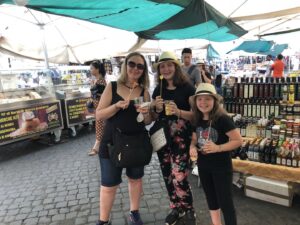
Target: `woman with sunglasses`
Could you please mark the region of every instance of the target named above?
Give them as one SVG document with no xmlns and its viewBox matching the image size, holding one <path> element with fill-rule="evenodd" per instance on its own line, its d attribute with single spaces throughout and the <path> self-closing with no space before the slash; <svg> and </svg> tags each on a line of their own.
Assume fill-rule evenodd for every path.
<svg viewBox="0 0 300 225">
<path fill-rule="evenodd" d="M 154 119 L 160 120 L 164 120 L 167 125 L 171 139 L 171 142 L 157 152 L 161 169 L 170 200 L 171 213 L 165 219 L 165 225 L 174 225 L 181 217 L 185 216 L 184 220 L 186 225 L 196 225 L 195 214 L 193 206 L 193 199 L 191 189 L 187 179 L 189 171 L 189 147 L 192 133 L 192 129 L 190 121 L 192 117 L 192 113 L 190 110 L 189 98 L 194 94 L 195 90 L 189 79 L 182 71 L 179 63 L 175 55 L 171 52 L 163 52 L 157 64 L 158 80 L 158 86 L 156 87 L 152 96 L 153 100 L 152 105 Z"/>
<path fill-rule="evenodd" d="M 211 84 L 205 83 L 201 83 L 197 88 L 196 92 L 193 98 L 193 109 L 195 121 L 195 131 L 193 132 L 192 141 L 190 147 L 190 153 L 191 157 L 197 159 L 198 171 L 202 186 L 206 196 L 212 222 L 213 225 L 221 225 L 221 209 L 223 213 L 225 222 L 226 225 L 235 225 L 237 224 L 235 211 L 232 196 L 232 164 L 230 151 L 232 151 L 242 145 L 242 138 L 239 132 L 235 127 L 233 120 L 228 116 L 220 104 L 219 96 L 217 95 L 215 87 Z"/>
<path fill-rule="evenodd" d="M 91 62 L 90 68 L 91 74 L 91 75 L 95 77 L 95 80 L 91 81 L 93 82 L 90 91 L 91 89 L 91 97 L 93 101 L 93 110 L 97 110 L 96 109 L 99 103 L 102 92 L 103 92 L 106 85 L 105 77 L 106 73 L 104 66 L 105 65 L 98 60 Z M 104 124 L 104 120 L 96 120 L 95 125 L 96 134 L 96 138 L 95 143 L 92 149 L 89 151 L 88 155 L 91 156 L 98 154 L 99 149 L 101 140 L 103 135 Z"/>
<path fill-rule="evenodd" d="M 112 82 L 108 84 L 104 91 L 96 113 L 97 119 L 106 120 L 103 138 L 100 146 L 99 159 L 100 157 L 101 175 L 100 202 L 100 218 L 97 225 L 106 225 L 111 224 L 109 221 L 110 215 L 117 189 L 121 181 L 122 168 L 118 168 L 113 165 L 109 158 L 108 148 L 108 144 L 113 142 L 113 128 L 117 127 L 125 133 L 135 134 L 145 130 L 145 124 L 151 123 L 148 107 L 140 108 L 138 111 L 142 113 L 144 118 L 142 122 L 137 121 L 138 112 L 136 108 L 133 100 L 143 98 L 145 102 L 150 102 L 150 96 L 148 90 L 149 83 L 148 70 L 144 56 L 137 52 L 133 52 L 127 56 L 122 66 L 120 77 L 117 82 Z M 144 167 L 138 167 L 136 168 L 126 168 L 126 174 L 129 180 L 128 184 L 130 203 L 130 211 L 128 217 L 128 225 L 143 225 L 139 212 L 139 207 L 142 190 L 142 178 L 144 174 Z"/>
</svg>

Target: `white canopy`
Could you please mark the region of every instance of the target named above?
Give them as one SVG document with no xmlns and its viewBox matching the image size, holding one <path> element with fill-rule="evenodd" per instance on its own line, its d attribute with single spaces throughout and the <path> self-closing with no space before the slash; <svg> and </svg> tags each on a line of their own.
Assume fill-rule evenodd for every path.
<svg viewBox="0 0 300 225">
<path fill-rule="evenodd" d="M 48 56 L 49 62 L 58 63 L 64 63 L 75 62 L 82 63 L 87 60 L 103 58 L 109 57 L 123 51 L 127 51 L 129 47 L 135 43 L 137 38 L 135 34 L 125 31 L 84 21 L 60 16 L 52 15 L 21 7 L 10 5 L 0 5 L 0 51 L 17 56 L 23 56 L 29 58 L 40 60 L 44 60 L 44 54 L 43 41 L 44 41 Z"/>
<path fill-rule="evenodd" d="M 126 53 L 130 49 L 137 49 L 140 47 L 156 48 L 164 50 L 176 49 L 193 46 L 200 46 L 208 43 L 208 41 L 201 40 L 171 41 L 148 41 L 143 45 L 144 41 L 140 42 L 136 47 L 130 48 L 136 43 L 137 39 L 136 35 L 132 33 L 87 22 L 65 17 L 52 15 L 31 10 L 24 7 L 20 7 L 9 5 L 0 5 L 0 21 L 5 21 L 0 23 L 0 51 L 12 54 L 40 60 L 44 59 L 44 53 L 47 52 L 49 61 L 55 63 L 82 62 L 96 58 L 104 58 L 122 53 Z M 229 50 L 240 43 L 245 40 L 256 40 L 260 35 L 300 28 L 300 0 L 274 0 L 270 1 L 256 0 L 232 0 L 228 1 L 212 0 L 205 1 L 210 4 L 224 15 L 229 17 L 250 32 L 237 41 L 226 43 L 213 43 L 213 46 L 221 53 Z M 297 45 L 300 36 L 298 32 L 291 35 L 287 39 L 280 40 L 279 35 L 275 36 L 266 36 L 265 39 L 281 43 L 285 42 L 292 46 L 295 42 Z M 42 39 L 47 47 L 43 48 Z"/>
</svg>

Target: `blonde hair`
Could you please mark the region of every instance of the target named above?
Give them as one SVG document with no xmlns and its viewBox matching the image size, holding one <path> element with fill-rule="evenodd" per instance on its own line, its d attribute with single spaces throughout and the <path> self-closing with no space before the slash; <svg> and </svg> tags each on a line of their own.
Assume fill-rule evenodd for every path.
<svg viewBox="0 0 300 225">
<path fill-rule="evenodd" d="M 222 107 L 221 103 L 222 99 L 214 96 L 212 96 L 214 99 L 214 104 L 213 108 L 209 114 L 209 119 L 212 123 L 216 122 L 218 118 L 222 116 L 227 114 L 226 110 Z M 196 125 L 198 124 L 201 119 L 202 121 L 204 116 L 203 114 L 198 108 L 196 102 L 198 96 L 195 96 L 193 100 L 193 102 L 192 109 L 194 113 L 193 124 Z"/>
<path fill-rule="evenodd" d="M 129 54 L 128 54 L 125 59 L 123 63 L 122 62 L 121 73 L 119 79 L 118 78 L 118 83 L 125 84 L 128 80 L 127 68 L 127 64 L 129 59 L 134 56 L 138 56 L 142 58 L 144 62 L 144 65 L 145 67 L 141 76 L 138 81 L 139 85 L 143 88 L 149 88 L 149 76 L 147 64 L 145 58 L 141 53 L 137 52 L 133 52 Z"/>
</svg>

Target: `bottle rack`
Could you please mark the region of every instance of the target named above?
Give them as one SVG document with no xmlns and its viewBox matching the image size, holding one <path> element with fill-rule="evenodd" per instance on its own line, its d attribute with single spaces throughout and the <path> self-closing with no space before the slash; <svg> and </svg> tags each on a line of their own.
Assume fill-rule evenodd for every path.
<svg viewBox="0 0 300 225">
<path fill-rule="evenodd" d="M 300 77 L 274 78 L 268 77 L 266 78 L 242 78 L 239 82 L 237 78 L 233 86 L 224 86 L 223 92 L 224 100 L 224 106 L 228 113 L 233 113 L 240 114 L 245 117 L 257 117 L 261 118 L 263 117 L 268 118 L 272 113 L 276 118 L 280 115 L 289 119 L 300 118 Z"/>
</svg>

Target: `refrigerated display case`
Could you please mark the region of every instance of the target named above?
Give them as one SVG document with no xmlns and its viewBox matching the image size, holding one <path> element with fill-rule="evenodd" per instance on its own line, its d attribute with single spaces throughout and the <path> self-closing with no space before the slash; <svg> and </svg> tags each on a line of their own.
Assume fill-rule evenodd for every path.
<svg viewBox="0 0 300 225">
<path fill-rule="evenodd" d="M 3 145 L 40 135 L 46 133 L 54 133 L 56 142 L 60 141 L 61 131 L 63 127 L 63 122 L 60 101 L 56 100 L 50 70 L 43 70 L 33 69 L 31 70 L 18 70 L 0 71 L 0 145 Z"/>
<path fill-rule="evenodd" d="M 69 66 L 67 67 L 59 67 L 58 69 L 61 74 L 61 83 L 54 86 L 56 96 L 61 102 L 63 118 L 64 118 L 64 127 L 71 129 L 71 136 L 76 136 L 76 126 L 81 124 L 92 123 L 95 119 L 94 113 L 87 110 L 86 103 L 90 98 L 90 85 L 92 78 L 89 72 L 89 66 Z"/>
</svg>

